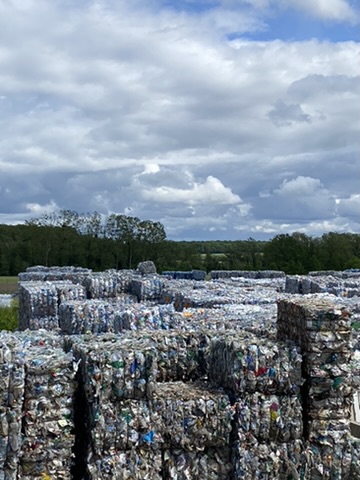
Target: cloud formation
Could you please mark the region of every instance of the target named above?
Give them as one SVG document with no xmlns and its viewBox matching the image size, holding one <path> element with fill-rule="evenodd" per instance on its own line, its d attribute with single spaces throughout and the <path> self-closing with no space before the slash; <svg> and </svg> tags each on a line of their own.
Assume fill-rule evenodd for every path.
<svg viewBox="0 0 360 480">
<path fill-rule="evenodd" d="M 309 38 L 301 41 L 278 38 L 276 30 L 268 41 L 255 39 L 258 32 L 271 31 L 270 18 L 296 11 L 300 23 L 310 16 L 330 35 L 335 25 L 353 25 L 358 13 L 353 2 L 342 0 L 291 1 L 253 0 L 249 1 L 187 2 L 87 0 L 81 1 L 14 0 L 0 4 L 0 223 L 18 223 L 53 208 L 73 209 L 79 212 L 124 213 L 162 222 L 169 237 L 176 239 L 239 238 L 267 238 L 277 233 L 298 230 L 313 236 L 334 229 L 338 231 L 358 231 L 359 109 L 360 88 L 358 62 L 360 50 L 358 41 Z"/>
</svg>

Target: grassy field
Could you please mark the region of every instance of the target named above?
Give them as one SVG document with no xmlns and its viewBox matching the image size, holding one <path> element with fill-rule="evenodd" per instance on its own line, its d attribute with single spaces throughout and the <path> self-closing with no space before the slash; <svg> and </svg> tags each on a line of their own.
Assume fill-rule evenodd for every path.
<svg viewBox="0 0 360 480">
<path fill-rule="evenodd" d="M 13 300 L 10 306 L 4 307 L 0 307 L 0 330 L 14 331 L 17 330 L 19 322 L 18 321 L 18 300 Z"/>
<path fill-rule="evenodd" d="M 16 276 L 10 277 L 4 276 L 0 276 L 0 294 L 12 294 L 17 292 L 18 288 L 18 277 Z"/>
</svg>

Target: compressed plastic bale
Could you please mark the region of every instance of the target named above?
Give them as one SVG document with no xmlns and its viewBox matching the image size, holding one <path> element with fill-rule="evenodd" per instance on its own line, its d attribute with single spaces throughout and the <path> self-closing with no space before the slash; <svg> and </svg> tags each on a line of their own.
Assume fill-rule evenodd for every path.
<svg viewBox="0 0 360 480">
<path fill-rule="evenodd" d="M 340 352 L 351 351 L 350 342 L 352 333 L 351 329 L 350 314 L 346 308 L 342 308 L 327 299 L 319 297 L 304 297 L 299 296 L 289 299 L 280 299 L 278 302 L 278 316 L 277 320 L 278 328 L 278 338 L 288 340 L 293 340 L 306 352 Z"/>
<path fill-rule="evenodd" d="M 74 284 L 69 281 L 58 281 L 54 282 L 36 282 L 20 283 L 19 292 L 19 326 L 20 330 L 24 330 L 28 328 L 34 330 L 44 328 L 48 330 L 56 330 L 59 328 L 58 317 L 58 312 L 59 304 L 64 301 L 69 299 L 80 300 L 84 300 L 86 292 L 83 286 Z"/>
<path fill-rule="evenodd" d="M 194 269 L 196 270 L 192 270 L 192 279 L 198 281 L 205 281 L 206 279 L 206 271 L 202 270 L 200 270 Z"/>
<path fill-rule="evenodd" d="M 113 396 L 119 399 L 124 398 L 140 398 L 149 395 L 154 381 L 161 382 L 183 380 L 194 380 L 204 377 L 206 373 L 204 358 L 210 343 L 211 333 L 193 330 L 184 332 L 175 330 L 173 331 L 158 331 L 147 334 L 137 335 L 136 331 L 120 337 L 113 335 L 99 335 L 93 339 L 89 336 L 78 337 L 69 348 L 73 348 L 77 360 L 81 360 L 81 365 L 84 370 L 84 376 L 89 393 L 98 391 L 101 396 Z"/>
<path fill-rule="evenodd" d="M 15 478 L 15 475 L 18 470 L 18 462 L 21 454 L 22 440 L 22 431 L 23 409 L 25 375 L 25 373 L 23 357 L 16 350 L 13 355 L 9 383 L 9 390 L 7 414 L 8 435 L 8 439 L 6 457 L 6 475 L 10 478 Z"/>
<path fill-rule="evenodd" d="M 103 452 L 109 453 L 113 450 L 129 450 L 133 448 L 149 448 L 155 450 L 159 450 L 164 442 L 163 436 L 164 434 L 164 424 L 161 413 L 153 410 L 150 402 L 146 399 L 137 400 L 103 401 L 100 407 L 98 416 L 91 432 L 93 452 L 97 455 L 101 456 Z"/>
<path fill-rule="evenodd" d="M 93 299 L 115 298 L 122 293 L 129 293 L 131 281 L 135 274 L 134 270 L 122 270 L 118 271 L 114 270 L 108 270 L 108 271 L 97 273 L 92 273 L 84 278 L 82 282 L 86 289 L 88 298 Z"/>
<path fill-rule="evenodd" d="M 65 301 L 72 300 L 86 300 L 86 290 L 84 286 L 79 284 L 74 284 L 69 281 L 59 281 L 53 283 L 57 291 L 58 303 L 59 304 Z"/>
<path fill-rule="evenodd" d="M 25 282 L 19 284 L 19 329 L 24 330 L 28 328 L 35 329 L 39 323 L 39 319 L 44 319 L 42 327 L 47 327 L 47 322 L 52 322 L 56 323 L 58 312 L 58 299 L 56 287 L 50 282 Z M 31 324 L 33 319 L 35 319 L 35 325 Z"/>
<path fill-rule="evenodd" d="M 163 282 L 160 276 L 154 276 L 141 277 L 132 279 L 130 285 L 130 292 L 137 296 L 139 302 L 149 300 L 156 300 L 161 298 L 163 287 Z"/>
<path fill-rule="evenodd" d="M 162 275 L 173 279 L 183 279 L 201 281 L 205 281 L 206 279 L 206 271 L 200 270 L 193 270 L 191 271 L 164 271 L 163 270 Z"/>
<path fill-rule="evenodd" d="M 236 394 L 248 392 L 255 392 L 285 394 L 298 394 L 303 381 L 301 370 L 302 358 L 297 348 L 290 345 L 272 342 L 264 338 L 259 338 L 249 333 L 236 331 L 228 332 L 212 341 L 209 357 L 208 375 L 210 380 L 224 387 L 232 389 Z"/>
<path fill-rule="evenodd" d="M 205 479 L 210 480 L 228 480 L 232 474 L 231 451 L 229 447 L 222 447 L 218 448 L 207 448 L 203 450 L 199 450 L 195 448 L 191 451 L 180 449 L 164 450 L 164 470 L 166 479 L 187 480 Z"/>
<path fill-rule="evenodd" d="M 175 280 L 191 280 L 193 279 L 193 275 L 192 271 L 163 271 L 162 274 L 164 276 L 171 278 Z"/>
<path fill-rule="evenodd" d="M 137 271 L 143 275 L 148 274 L 156 274 L 157 272 L 155 263 L 152 261 L 142 261 L 144 262 L 140 262 L 137 267 Z"/>
<path fill-rule="evenodd" d="M 89 427 L 94 445 L 99 441 L 99 448 L 103 448 L 102 432 L 107 431 L 107 438 L 112 438 L 110 434 L 116 432 L 113 422 L 113 413 L 125 399 L 139 399 L 152 398 L 154 394 L 160 387 L 153 382 L 157 380 L 172 377 L 176 379 L 195 374 L 199 368 L 195 355 L 189 355 L 191 348 L 189 335 L 174 334 L 170 341 L 166 341 L 169 336 L 164 331 L 148 338 L 137 339 L 132 336 L 120 339 L 112 335 L 99 336 L 94 339 L 87 335 L 85 339 L 79 338 L 66 348 L 72 348 L 77 362 L 80 360 L 80 371 L 83 382 L 81 387 L 84 392 L 85 403 L 83 409 L 84 421 Z M 162 371 L 158 368 L 160 350 L 167 360 L 161 364 Z M 171 351 L 179 352 L 179 345 L 184 358 L 174 358 Z M 125 448 L 125 444 L 120 444 L 118 448 Z M 112 445 L 108 441 L 107 449 Z M 108 423 L 109 429 L 104 428 Z M 196 341 L 194 347 L 198 348 Z"/>
<path fill-rule="evenodd" d="M 155 354 L 153 358 L 153 371 L 154 379 L 158 382 L 176 381 L 180 380 L 184 381 L 198 379 L 202 377 L 205 373 L 203 364 L 201 363 L 201 359 L 208 345 L 209 339 L 206 335 L 201 332 L 187 331 L 189 332 L 173 331 L 168 332 L 158 332 L 152 338 L 152 344 L 155 350 Z"/>
<path fill-rule="evenodd" d="M 236 401 L 236 429 L 243 434 L 251 433 L 260 441 L 267 441 L 288 442 L 302 437 L 303 433 L 302 405 L 300 396 L 286 396 L 266 395 L 258 393 L 244 396 Z"/>
<path fill-rule="evenodd" d="M 359 296 L 359 281 L 360 277 L 359 274 L 354 275 L 351 279 L 346 279 L 346 277 L 337 276 L 336 272 L 322 272 L 316 272 L 320 275 L 313 275 L 303 276 L 299 275 L 293 276 L 286 277 L 285 293 L 302 294 L 328 293 L 340 297 L 348 297 Z"/>
<path fill-rule="evenodd" d="M 179 326 L 180 316 L 174 310 L 173 305 L 150 305 L 135 303 L 136 298 L 129 294 L 121 294 L 127 296 L 128 298 L 121 297 L 111 301 L 95 300 L 89 300 L 82 302 L 65 302 L 59 306 L 59 323 L 62 332 L 67 334 L 102 333 L 110 332 L 119 333 L 125 330 L 139 330 L 143 329 L 158 330 L 165 330 L 175 328 Z"/>
<path fill-rule="evenodd" d="M 247 304 L 235 304 L 233 305 L 223 305 L 216 308 L 186 308 L 182 312 L 178 312 L 173 323 L 180 329 L 184 331 L 197 330 L 201 329 L 210 331 L 223 332 L 227 330 L 243 330 L 274 340 L 276 339 L 276 323 L 277 309 L 275 304 L 263 304 L 259 305 Z"/>
<path fill-rule="evenodd" d="M 102 333 L 109 332 L 113 332 L 117 330 L 116 317 L 119 311 L 121 312 L 125 310 L 127 304 L 134 301 L 134 297 L 127 294 L 118 299 L 112 299 L 111 301 L 97 300 L 73 301 L 67 301 L 62 303 L 59 308 L 59 325 L 62 333 L 69 334 Z"/>
<path fill-rule="evenodd" d="M 219 306 L 243 304 L 252 304 L 257 305 L 261 304 L 274 303 L 280 287 L 279 282 L 283 283 L 282 279 L 266 280 L 257 280 L 245 279 L 246 285 L 242 285 L 243 281 L 239 282 L 239 279 L 226 279 L 207 282 L 186 280 L 166 280 L 165 283 L 160 303 L 173 303 L 176 310 L 181 311 L 186 308 L 218 308 Z"/>
<path fill-rule="evenodd" d="M 21 457 L 23 451 L 23 447 L 27 440 L 23 430 L 25 423 L 24 417 L 25 393 L 25 367 L 28 360 L 32 354 L 33 348 L 40 347 L 46 351 L 46 347 L 50 346 L 52 351 L 54 346 L 62 343 L 59 336 L 51 332 L 37 331 L 36 332 L 27 330 L 23 332 L 0 332 L 0 393 L 1 397 L 0 416 L 1 420 L 0 429 L 0 472 L 4 473 L 4 477 L 8 480 L 19 478 L 23 478 L 20 473 Z"/>
<path fill-rule="evenodd" d="M 0 332 L 0 399 L 1 397 L 0 408 L 0 475 L 9 480 L 17 478 L 18 460 L 21 443 L 22 410 L 24 395 L 24 379 L 25 375 L 24 366 L 24 356 L 19 347 L 19 343 L 16 333 L 4 332 Z"/>
<path fill-rule="evenodd" d="M 151 400 L 152 411 L 160 415 L 164 425 L 164 447 L 179 447 L 189 450 L 194 448 L 217 447 L 228 445 L 232 426 L 233 413 L 228 395 L 220 389 L 215 389 L 204 383 L 194 383 L 190 384 L 179 382 L 170 382 L 162 384 L 157 384 Z"/>
<path fill-rule="evenodd" d="M 63 470 L 65 465 L 71 465 L 72 448 L 74 441 L 74 429 L 72 400 L 75 386 L 74 380 L 73 357 L 71 353 L 66 354 L 63 350 L 34 347 L 28 354 L 25 361 L 26 376 L 25 381 L 23 432 L 25 438 L 21 446 L 20 463 L 20 472 L 23 477 L 29 476 L 52 475 L 58 478 L 70 478 L 70 469 Z M 58 458 L 62 458 L 62 463 L 58 462 Z"/>
<path fill-rule="evenodd" d="M 258 279 L 256 278 L 281 278 L 285 277 L 285 273 L 283 271 L 269 270 L 259 271 L 237 270 L 214 270 L 210 272 L 211 279 L 239 277 Z"/>
<path fill-rule="evenodd" d="M 52 267 L 38 266 L 30 266 L 32 267 L 27 267 L 26 271 L 19 273 L 19 281 L 59 281 L 66 280 L 70 281 L 75 284 L 79 284 L 85 276 L 91 274 L 91 269 L 81 267 L 67 266 L 62 267 L 56 266 Z"/>
<path fill-rule="evenodd" d="M 181 316 L 174 310 L 173 305 L 158 305 L 150 306 L 139 303 L 129 305 L 120 310 L 120 309 L 115 313 L 114 326 L 115 332 L 121 332 L 124 330 L 131 330 L 135 331 L 144 329 L 157 330 L 167 330 L 176 328 L 181 326 Z"/>
<path fill-rule="evenodd" d="M 90 480 L 111 480 L 115 479 L 120 480 L 163 480 L 162 469 L 162 456 L 160 451 L 145 450 L 140 448 L 136 448 L 126 451 L 115 451 L 110 455 L 92 456 L 87 466 L 87 478 Z"/>
<path fill-rule="evenodd" d="M 96 333 L 109 331 L 113 331 L 113 318 L 114 310 L 112 304 L 104 302 L 100 300 L 89 300 L 85 301 L 69 301 L 61 304 L 59 310 L 59 324 L 62 332 L 67 334 L 90 333 Z"/>
<path fill-rule="evenodd" d="M 234 443 L 232 447 L 232 460 L 234 467 L 234 473 L 233 478 L 237 480 L 281 480 L 296 479 L 303 478 L 298 474 L 302 466 L 302 454 L 304 446 L 300 439 L 287 443 L 265 442 L 259 442 L 252 435 L 248 435 L 239 441 Z"/>
<path fill-rule="evenodd" d="M 71 347 L 78 362 L 79 360 L 87 398 L 96 403 L 104 398 L 127 399 L 138 399 L 146 396 L 149 383 L 153 381 L 153 363 L 154 349 L 146 339 L 120 338 L 114 335 L 80 338 Z"/>
</svg>

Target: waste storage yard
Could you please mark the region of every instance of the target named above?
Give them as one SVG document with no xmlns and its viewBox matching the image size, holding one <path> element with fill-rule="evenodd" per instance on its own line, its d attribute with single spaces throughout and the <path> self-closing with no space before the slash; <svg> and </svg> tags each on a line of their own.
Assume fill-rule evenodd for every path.
<svg viewBox="0 0 360 480">
<path fill-rule="evenodd" d="M 100 273 L 73 267 L 32 267 L 19 275 L 19 332 L 0 332 L 0 479 L 64 479 L 242 480 L 353 480 L 360 479 L 360 438 L 353 436 L 357 425 L 355 397 L 360 388 L 360 341 L 359 272 L 312 272 L 306 276 L 287 276 L 282 272 L 213 271 L 207 281 L 202 271 L 156 273 L 150 262 L 144 262 L 135 270 L 111 270 Z"/>
</svg>

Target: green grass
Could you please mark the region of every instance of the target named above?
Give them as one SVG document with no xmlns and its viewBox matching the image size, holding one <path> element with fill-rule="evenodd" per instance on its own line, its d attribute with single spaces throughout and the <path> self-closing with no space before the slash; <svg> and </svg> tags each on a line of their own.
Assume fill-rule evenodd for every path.
<svg viewBox="0 0 360 480">
<path fill-rule="evenodd" d="M 18 277 L 16 276 L 0 276 L 0 294 L 13 294 L 17 292 L 18 288 Z"/>
<path fill-rule="evenodd" d="M 2 307 L 0 305 L 0 330 L 15 331 L 18 327 L 18 301 L 13 299 L 10 306 Z"/>
</svg>

